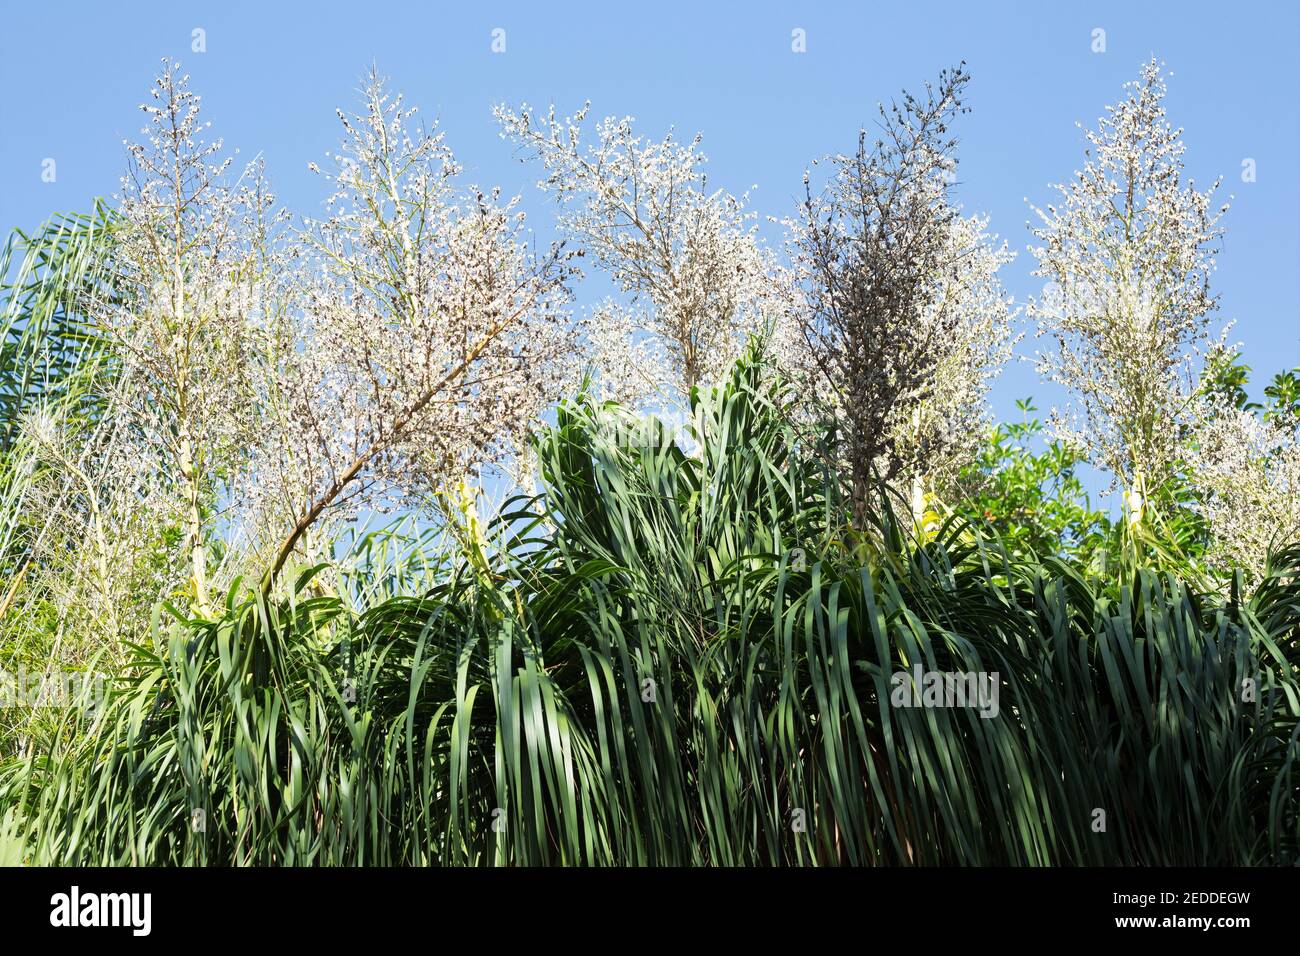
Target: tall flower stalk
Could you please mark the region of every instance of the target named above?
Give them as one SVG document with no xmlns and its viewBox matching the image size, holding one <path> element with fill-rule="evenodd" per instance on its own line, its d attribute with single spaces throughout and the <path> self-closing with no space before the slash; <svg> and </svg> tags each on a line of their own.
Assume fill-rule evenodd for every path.
<svg viewBox="0 0 1300 956">
<path fill-rule="evenodd" d="M 633 308 L 599 308 L 591 321 L 601 326 L 590 342 L 599 347 L 596 362 L 615 371 L 633 362 L 632 379 L 639 393 L 686 394 L 695 386 L 715 382 L 739 355 L 748 334 L 760 330 L 766 317 L 776 316 L 777 289 L 771 258 L 757 241 L 755 216 L 746 210 L 746 198 L 711 187 L 699 136 L 681 142 L 670 134 L 657 141 L 636 134 L 631 118 L 607 118 L 584 134 L 590 103 L 572 117 L 499 106 L 494 111 L 505 137 L 517 143 L 526 156 L 540 160 L 548 173 L 538 186 L 554 195 L 562 207 L 561 225 L 634 301 Z"/>
<path fill-rule="evenodd" d="M 290 526 L 276 549 L 264 584 L 269 588 L 305 535 L 326 513 L 343 513 L 363 500 L 370 507 L 421 503 L 446 482 L 456 483 L 476 468 L 519 449 L 530 422 L 572 377 L 574 362 L 566 304 L 571 255 L 559 244 L 539 256 L 532 251 L 516 199 L 503 200 L 498 191 L 459 190 L 455 181 L 461 170 L 439 132 L 414 125 L 415 110 L 387 90 L 382 78 L 373 73 L 363 93 L 362 111 L 354 116 L 338 111 L 345 141 L 331 173 L 330 217 L 310 225 L 298 289 L 301 305 L 287 335 L 293 343 L 267 371 L 287 405 L 286 433 L 255 462 L 258 484 L 283 502 Z"/>
<path fill-rule="evenodd" d="M 260 163 L 250 164 L 235 183 L 229 183 L 230 157 L 222 157 L 222 141 L 204 141 L 199 99 L 176 63 L 166 63 L 152 90 L 152 101 L 140 107 L 148 119 L 142 143 L 128 143 L 130 170 L 124 179 L 117 256 L 122 286 L 121 297 L 95 306 L 92 315 L 110 338 L 127 374 L 112 398 L 114 412 L 136 421 L 140 455 L 159 452 L 174 476 L 175 507 L 183 523 L 191 596 L 197 610 L 210 608 L 209 537 L 215 510 L 220 507 L 221 480 L 254 437 L 257 413 L 250 384 L 248 354 L 254 349 L 266 248 L 274 200 L 265 188 Z"/>
<path fill-rule="evenodd" d="M 832 158 L 834 174 L 826 188 L 816 193 L 805 175 L 805 199 L 797 216 L 787 222 L 794 283 L 799 295 L 793 311 L 802 340 L 797 354 L 813 390 L 822 394 L 839 413 L 856 527 L 868 528 L 876 479 L 903 480 L 911 484 L 918 517 L 923 513 L 927 483 L 938 475 L 954 475 L 962 454 L 971 452 L 986 381 L 1007 357 L 1013 340 L 1010 303 L 996 276 L 1010 255 L 987 235 L 983 218 L 964 218 L 949 194 L 955 178 L 955 140 L 949 126 L 966 108 L 962 102 L 968 75 L 962 66 L 944 72 L 920 97 L 905 93 L 900 101 L 880 108 L 880 132 L 874 140 L 861 130 L 855 152 Z"/>
<path fill-rule="evenodd" d="M 1228 206 L 1213 204 L 1218 183 L 1202 191 L 1185 177 L 1183 132 L 1167 122 L 1164 101 L 1167 87 L 1158 62 L 1145 63 L 1137 80 L 1126 85 L 1126 97 L 1108 109 L 1095 130 L 1086 131 L 1086 163 L 1067 184 L 1058 185 L 1059 203 L 1035 210 L 1039 218 L 1036 274 L 1048 281 L 1046 291 L 1029 309 L 1053 347 L 1039 359 L 1042 373 L 1068 388 L 1081 404 L 1081 421 L 1057 416 L 1059 433 L 1126 484 L 1129 516 L 1149 514 L 1150 496 L 1169 479 L 1178 459 L 1180 443 L 1191 420 L 1199 360 L 1209 342 L 1211 318 L 1218 305 L 1209 285 L 1222 230 L 1218 221 Z"/>
</svg>

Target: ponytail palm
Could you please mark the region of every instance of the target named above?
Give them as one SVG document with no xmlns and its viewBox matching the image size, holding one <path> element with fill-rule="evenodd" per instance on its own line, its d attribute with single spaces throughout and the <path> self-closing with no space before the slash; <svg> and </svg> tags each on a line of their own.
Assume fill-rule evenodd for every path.
<svg viewBox="0 0 1300 956">
<path fill-rule="evenodd" d="M 881 491 L 870 548 L 841 542 L 848 506 L 784 411 L 789 395 L 751 352 L 719 389 L 694 391 L 692 421 L 684 437 L 580 393 L 537 439 L 544 493 L 511 503 L 476 559 L 405 564 L 405 593 L 396 593 L 385 562 L 357 564 L 348 592 L 364 594 L 371 565 L 381 599 L 362 609 L 309 584 L 323 569 L 306 570 L 284 602 L 232 590 L 225 613 L 211 620 L 165 619 L 80 745 L 8 767 L 0 795 L 19 809 L 32 859 L 80 863 L 395 864 L 777 864 L 1179 864 L 1291 862 L 1297 850 L 1294 777 L 1299 552 L 1282 552 L 1261 589 L 1224 601 L 1165 574 L 1134 569 L 1124 586 L 1080 575 L 1058 560 L 1009 556 L 974 526 L 954 520 L 918 543 Z M 913 669 L 997 675 L 998 708 L 898 707 L 894 674 Z"/>
</svg>

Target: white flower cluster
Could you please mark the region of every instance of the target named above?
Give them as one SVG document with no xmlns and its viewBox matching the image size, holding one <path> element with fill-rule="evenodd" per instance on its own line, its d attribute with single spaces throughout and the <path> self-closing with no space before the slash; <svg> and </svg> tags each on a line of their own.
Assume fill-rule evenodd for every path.
<svg viewBox="0 0 1300 956">
<path fill-rule="evenodd" d="M 1300 540 L 1300 438 L 1295 423 L 1274 419 L 1269 420 L 1246 410 L 1204 400 L 1197 405 L 1195 438 L 1189 456 L 1189 473 L 1211 531 L 1212 549 L 1211 558 L 1221 570 L 1244 569 L 1249 577 L 1258 578 L 1270 550 Z"/>
<path fill-rule="evenodd" d="M 534 255 L 516 201 L 455 186 L 459 168 L 441 136 L 412 126 L 412 114 L 372 75 L 359 116 L 340 115 L 346 139 L 331 179 L 330 217 L 291 235 L 255 163 L 232 185 L 220 143 L 203 141 L 198 99 L 176 67 L 168 63 L 155 85 L 144 144 L 130 144 L 115 262 L 121 281 L 84 304 L 89 319 L 110 339 L 119 368 L 103 417 L 113 437 L 89 445 L 89 473 L 47 424 L 29 428 L 60 486 L 77 491 L 48 506 L 91 529 L 104 524 L 107 539 L 133 542 L 175 571 L 151 536 L 128 537 L 134 518 L 120 513 L 130 503 L 158 526 L 180 528 L 186 557 L 184 579 L 171 582 L 200 611 L 210 607 L 210 594 L 238 573 L 271 568 L 267 587 L 293 552 L 324 547 L 323 525 L 365 506 L 424 503 L 433 492 L 514 451 L 526 429 L 577 374 L 572 324 L 565 311 L 569 254 L 559 247 Z M 96 545 L 97 577 L 126 576 L 136 562 Z M 106 604 L 115 590 L 101 581 Z"/>
<path fill-rule="evenodd" d="M 959 215 L 950 222 L 948 259 L 956 265 L 938 278 L 934 299 L 922 311 L 915 333 L 927 342 L 929 371 L 912 395 L 902 396 L 892 417 L 891 454 L 905 471 L 921 475 L 940 492 L 950 488 L 962 465 L 970 460 L 987 427 L 987 394 L 992 381 L 1011 357 L 1019 333 L 1015 331 L 1015 308 L 999 277 L 1000 269 L 1014 259 L 1014 253 L 987 232 L 987 217 Z M 915 410 L 910 419 L 905 410 L 910 407 Z"/>
<path fill-rule="evenodd" d="M 567 312 L 569 254 L 557 245 L 541 257 L 532 253 L 516 199 L 503 201 L 498 192 L 462 192 L 455 183 L 461 170 L 440 134 L 413 125 L 414 109 L 405 109 L 374 74 L 364 92 L 365 111 L 355 116 L 339 113 L 346 137 L 332 174 L 331 217 L 311 225 L 292 296 L 297 306 L 285 317 L 276 361 L 269 366 L 264 392 L 276 395 L 278 440 L 260 449 L 254 465 L 258 485 L 278 497 L 294 520 L 272 566 L 277 572 L 299 539 L 326 510 L 337 512 L 363 497 L 369 507 L 416 502 L 517 449 L 529 426 L 575 375 L 575 357 Z"/>
<path fill-rule="evenodd" d="M 1042 335 L 1054 340 L 1055 348 L 1039 358 L 1043 374 L 1069 388 L 1082 402 L 1083 428 L 1073 429 L 1057 418 L 1063 436 L 1120 479 L 1157 481 L 1165 477 L 1177 457 L 1181 426 L 1188 424 L 1196 378 L 1196 358 L 1208 340 L 1210 316 L 1218 304 L 1208 288 L 1220 231 L 1218 221 L 1227 206 L 1212 207 L 1217 184 L 1200 192 L 1184 176 L 1182 132 L 1167 123 L 1163 101 L 1167 89 L 1158 62 L 1145 63 L 1138 81 L 1126 85 L 1126 99 L 1108 108 L 1096 131 L 1087 131 L 1087 161 L 1068 184 L 1057 186 L 1061 202 L 1036 211 L 1042 223 L 1033 231 L 1042 244 L 1036 250 L 1037 274 L 1048 281 L 1044 296 L 1029 307 Z"/>
<path fill-rule="evenodd" d="M 129 456 L 144 460 L 157 450 L 155 485 L 173 499 L 152 502 L 159 512 L 180 514 L 190 560 L 192 596 L 200 608 L 208 604 L 209 592 L 208 533 L 221 507 L 219 481 L 257 437 L 258 410 L 251 372 L 261 348 L 264 277 L 271 271 L 272 233 L 282 221 L 265 186 L 260 163 L 251 163 L 233 185 L 226 181 L 232 159 L 221 157 L 221 141 L 204 142 L 199 100 L 176 65 L 168 63 L 152 87 L 153 102 L 141 107 L 148 118 L 143 143 L 127 143 L 130 165 L 120 200 L 121 221 L 115 253 L 119 279 L 111 294 L 90 303 L 87 313 L 112 342 L 125 374 L 110 399 L 112 414 L 128 421 L 137 440 Z"/>
<path fill-rule="evenodd" d="M 596 363 L 607 379 L 634 362 L 634 392 L 641 396 L 643 383 L 653 393 L 668 395 L 715 379 L 736 359 L 748 333 L 761 330 L 765 317 L 778 315 L 773 263 L 757 241 L 755 216 L 744 209 L 747 198 L 709 187 L 699 136 L 681 143 L 670 134 L 657 142 L 635 134 L 631 118 L 608 118 L 595 125 L 593 142 L 583 141 L 589 104 L 571 118 L 558 119 L 553 108 L 544 116 L 523 105 L 517 112 L 500 105 L 493 110 L 506 136 L 544 164 L 547 174 L 538 187 L 555 195 L 563 208 L 561 224 L 640 307 L 634 310 L 607 307 L 596 311 L 589 320 L 592 326 L 607 326 L 592 334 Z"/>
</svg>

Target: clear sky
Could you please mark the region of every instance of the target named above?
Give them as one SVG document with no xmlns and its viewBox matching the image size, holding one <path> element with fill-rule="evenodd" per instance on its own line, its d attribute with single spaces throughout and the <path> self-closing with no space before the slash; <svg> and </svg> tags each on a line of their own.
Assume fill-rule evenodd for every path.
<svg viewBox="0 0 1300 956">
<path fill-rule="evenodd" d="M 1083 158 L 1078 120 L 1090 126 L 1151 54 L 1171 70 L 1167 105 L 1172 123 L 1185 127 L 1189 171 L 1199 184 L 1223 177 L 1222 192 L 1234 196 L 1215 285 L 1255 373 L 1255 395 L 1275 370 L 1300 364 L 1300 3 L 792 3 L 590 3 L 192 2 L 0 2 L 0 227 L 33 226 L 53 211 L 85 208 L 93 196 L 113 194 L 124 165 L 123 137 L 135 138 L 142 121 L 138 109 L 163 56 L 179 57 L 218 134 L 246 160 L 262 151 L 280 199 L 297 212 L 320 213 L 324 183 L 306 169 L 339 143 L 334 108 L 353 104 L 358 80 L 372 61 L 443 127 L 471 182 L 522 194 L 538 233 L 549 234 L 554 208 L 533 188 L 539 172 L 519 162 L 489 116 L 493 102 L 554 104 L 566 114 L 591 99 L 594 114 L 632 114 L 645 134 L 702 132 L 714 182 L 739 193 L 757 184 L 752 207 L 763 216 L 788 214 L 800 193 L 802 172 L 813 158 L 852 147 L 858 127 L 873 120 L 874 104 L 964 58 L 972 74 L 969 115 L 960 120 L 960 197 L 967 210 L 988 213 L 994 229 L 1021 253 L 1004 278 L 1018 300 L 1035 293 L 1026 201 L 1048 202 L 1048 184 L 1068 178 Z M 1044 407 L 1062 400 L 1025 361 L 1005 371 L 992 396 L 997 414 L 1014 415 L 1013 399 L 1033 394 Z M 1256 182 L 1242 182 L 1242 160 L 1255 160 Z M 806 53 L 792 52 L 794 29 L 805 30 Z M 593 281 L 578 298 L 589 303 L 605 288 Z M 45 159 L 55 159 L 55 182 L 41 181 Z M 504 30 L 505 52 L 493 53 L 493 29 Z M 202 29 L 206 52 L 193 52 L 194 29 Z M 1105 31 L 1105 52 L 1093 52 L 1097 28 Z M 1037 344 L 1029 335 L 1020 350 L 1031 356 Z"/>
</svg>

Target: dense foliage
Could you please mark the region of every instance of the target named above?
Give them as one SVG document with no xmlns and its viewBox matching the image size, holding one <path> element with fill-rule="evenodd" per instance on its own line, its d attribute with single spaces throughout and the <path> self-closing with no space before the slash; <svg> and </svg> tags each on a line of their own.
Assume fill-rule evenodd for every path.
<svg viewBox="0 0 1300 956">
<path fill-rule="evenodd" d="M 1017 556 L 976 525 L 956 518 L 922 541 L 912 536 L 883 493 L 870 534 L 850 532 L 843 490 L 780 413 L 789 396 L 751 354 L 719 389 L 696 392 L 689 435 L 679 444 L 655 421 L 629 431 L 626 411 L 579 394 L 536 440 L 546 487 L 483 534 L 466 522 L 456 554 L 418 556 L 422 544 L 382 534 L 361 539 L 351 573 L 307 569 L 283 602 L 232 590 L 224 612 L 211 620 L 167 613 L 76 744 L 9 766 L 3 794 L 25 819 L 33 860 L 90 863 L 1186 864 L 1292 862 L 1296 857 L 1297 629 L 1300 625 L 1300 551 L 1282 552 L 1254 596 L 1219 597 L 1138 565 L 1103 579 L 1059 559 Z M 997 673 L 997 710 L 896 707 L 890 676 L 919 664 L 930 670 Z M 375 598 L 362 614 L 346 596 L 362 590 Z"/>
</svg>

